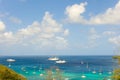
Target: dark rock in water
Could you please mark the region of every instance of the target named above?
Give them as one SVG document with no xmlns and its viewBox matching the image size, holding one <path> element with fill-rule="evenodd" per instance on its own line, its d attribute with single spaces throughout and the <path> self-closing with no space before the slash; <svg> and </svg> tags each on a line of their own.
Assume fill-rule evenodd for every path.
<svg viewBox="0 0 120 80">
<path fill-rule="evenodd" d="M 5 66 L 0 64 L 0 80 L 28 80 L 26 78 L 12 70 Z"/>
</svg>

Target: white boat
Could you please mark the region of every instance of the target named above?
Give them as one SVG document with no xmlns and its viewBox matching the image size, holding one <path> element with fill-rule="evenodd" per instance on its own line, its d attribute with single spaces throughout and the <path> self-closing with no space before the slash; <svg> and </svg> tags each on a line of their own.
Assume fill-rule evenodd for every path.
<svg viewBox="0 0 120 80">
<path fill-rule="evenodd" d="M 102 75 L 102 72 L 100 72 L 99 75 Z"/>
<path fill-rule="evenodd" d="M 84 64 L 84 62 L 82 61 L 79 63 Z"/>
<path fill-rule="evenodd" d="M 111 70 L 110 72 L 109 70 L 108 74 L 112 74 Z"/>
<path fill-rule="evenodd" d="M 15 59 L 8 59 L 5 61 L 10 62 L 15 62 Z"/>
<path fill-rule="evenodd" d="M 59 60 L 59 58 L 57 57 L 51 57 L 49 58 L 48 59 L 48 60 L 55 61 Z"/>
<path fill-rule="evenodd" d="M 40 74 L 40 76 L 43 76 L 43 74 Z"/>
<path fill-rule="evenodd" d="M 8 59 L 5 61 L 9 62 L 8 68 L 9 67 L 11 67 L 11 63 L 16 61 L 14 60 L 16 59 Z"/>
<path fill-rule="evenodd" d="M 86 78 L 86 76 L 84 75 L 82 75 L 81 78 Z"/>
<path fill-rule="evenodd" d="M 55 62 L 60 64 L 61 63 L 62 64 L 67 62 L 64 60 L 59 60 Z"/>
<path fill-rule="evenodd" d="M 95 70 L 91 72 L 94 74 L 97 72 Z"/>
</svg>

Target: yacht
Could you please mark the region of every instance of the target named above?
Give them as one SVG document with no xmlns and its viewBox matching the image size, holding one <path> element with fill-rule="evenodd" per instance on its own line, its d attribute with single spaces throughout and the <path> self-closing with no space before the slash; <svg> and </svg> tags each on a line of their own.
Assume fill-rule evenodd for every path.
<svg viewBox="0 0 120 80">
<path fill-rule="evenodd" d="M 51 57 L 49 58 L 48 59 L 48 60 L 55 61 L 59 60 L 59 58 L 57 57 Z"/>
<path fill-rule="evenodd" d="M 15 59 L 8 59 L 5 61 L 10 62 L 15 62 Z"/>
<path fill-rule="evenodd" d="M 16 61 L 14 60 L 16 59 L 8 59 L 5 61 L 9 62 L 8 68 L 9 67 L 11 67 L 11 63 Z"/>
<path fill-rule="evenodd" d="M 55 62 L 60 64 L 61 63 L 62 64 L 67 62 L 64 60 L 59 60 Z"/>
</svg>

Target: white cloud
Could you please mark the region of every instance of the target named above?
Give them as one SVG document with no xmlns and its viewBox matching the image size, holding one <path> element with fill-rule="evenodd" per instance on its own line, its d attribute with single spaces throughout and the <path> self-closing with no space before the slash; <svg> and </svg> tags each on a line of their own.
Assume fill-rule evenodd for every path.
<svg viewBox="0 0 120 80">
<path fill-rule="evenodd" d="M 83 15 L 82 15 L 85 11 L 85 7 L 86 3 L 77 4 L 71 5 L 73 6 L 68 6 L 66 9 L 66 11 L 67 19 L 70 20 L 68 21 L 73 23 L 88 24 L 115 24 L 113 25 L 118 24 L 120 24 L 120 14 L 119 16 L 120 12 L 120 0 L 119 0 L 117 4 L 112 8 L 108 8 L 104 13 L 97 14 L 96 16 L 92 16 L 88 19 L 85 19 Z"/>
<path fill-rule="evenodd" d="M 93 47 L 91 48 L 98 46 L 98 43 L 96 41 L 101 37 L 97 32 L 95 29 L 96 28 L 91 28 L 89 34 L 88 39 L 88 43 L 87 47 L 89 48 Z"/>
<path fill-rule="evenodd" d="M 59 23 L 55 20 L 54 20 L 52 15 L 48 12 L 46 12 L 44 16 L 42 21 L 41 22 L 35 21 L 30 25 L 29 25 L 25 28 L 19 29 L 16 33 L 10 32 L 6 32 L 0 33 L 0 44 L 4 44 L 5 46 L 5 44 L 11 46 L 9 45 L 13 46 L 11 45 L 24 46 L 31 46 L 31 45 L 36 47 L 40 49 L 40 48 L 44 49 L 48 48 L 49 49 L 63 49 L 67 47 L 68 46 L 68 42 L 67 41 L 64 37 L 63 34 L 67 34 L 67 32 L 68 30 L 63 28 L 62 24 Z"/>
<path fill-rule="evenodd" d="M 49 12 L 46 12 L 44 18 L 43 16 L 43 21 L 41 23 L 41 27 L 42 25 L 41 29 L 42 27 L 43 32 L 48 33 L 57 33 L 62 32 L 62 24 L 57 23 L 53 18 L 52 20 L 52 16 L 53 15 L 49 14 Z"/>
<path fill-rule="evenodd" d="M 64 31 L 64 36 L 68 36 L 69 34 L 69 30 L 67 29 L 65 30 Z"/>
<path fill-rule="evenodd" d="M 16 44 L 17 42 L 17 37 L 16 39 L 12 32 L 3 32 L 5 33 L 1 33 L 0 36 L 0 42 L 1 46 L 12 45 Z"/>
<path fill-rule="evenodd" d="M 120 24 L 120 14 L 119 16 L 120 12 L 120 1 L 118 1 L 118 3 L 112 8 L 108 8 L 103 14 L 99 14 L 95 16 L 91 17 L 90 22 L 90 24 Z"/>
<path fill-rule="evenodd" d="M 71 6 L 69 6 L 67 7 L 65 12 L 68 18 L 66 19 L 69 21 L 75 23 L 73 22 L 78 23 L 80 23 L 78 22 L 82 23 L 86 22 L 85 21 L 82 15 L 85 11 L 85 7 L 87 4 L 87 2 L 83 3 L 77 4 L 75 4 Z"/>
<path fill-rule="evenodd" d="M 96 32 L 95 28 L 91 28 L 90 30 L 90 34 L 89 39 L 92 41 L 97 39 L 100 38 L 100 34 L 99 36 L 97 32 Z"/>
<path fill-rule="evenodd" d="M 90 48 L 94 48 L 98 46 L 99 45 L 98 41 L 101 37 L 98 33 L 95 28 L 90 28 L 90 30 L 88 32 L 87 40 L 84 44 L 84 42 L 78 45 L 79 48 L 84 48 L 82 49 L 86 48 L 84 49 L 88 48 L 86 49 Z"/>
<path fill-rule="evenodd" d="M 1 20 L 0 23 L 0 32 L 5 30 L 5 25 Z"/>
<path fill-rule="evenodd" d="M 23 23 L 22 22 L 19 18 L 11 16 L 10 18 L 9 16 L 9 20 L 14 23 L 19 24 Z"/>
<path fill-rule="evenodd" d="M 109 42 L 110 42 L 116 45 L 116 46 L 120 46 L 120 36 L 115 37 L 109 38 Z"/>
<path fill-rule="evenodd" d="M 9 13 L 7 12 L 3 13 L 0 13 L 0 18 L 3 18 L 9 15 Z"/>
<path fill-rule="evenodd" d="M 104 30 L 103 35 L 110 36 L 112 36 L 116 34 L 116 32 L 112 31 L 105 31 Z"/>
<path fill-rule="evenodd" d="M 96 28 L 91 28 L 89 32 L 91 33 L 89 34 L 96 34 L 97 33 L 95 29 Z"/>
<path fill-rule="evenodd" d="M 39 22 L 35 21 L 30 25 L 29 24 L 27 28 L 23 28 L 18 31 L 17 34 L 23 36 L 32 36 L 33 35 L 41 32 L 40 26 L 41 26 Z"/>
</svg>

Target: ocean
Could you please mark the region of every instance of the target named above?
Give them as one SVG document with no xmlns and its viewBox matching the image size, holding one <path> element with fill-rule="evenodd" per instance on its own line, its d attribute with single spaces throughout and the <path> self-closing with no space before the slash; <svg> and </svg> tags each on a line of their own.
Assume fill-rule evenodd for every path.
<svg viewBox="0 0 120 80">
<path fill-rule="evenodd" d="M 29 80 L 44 80 L 44 78 L 43 77 L 47 69 L 49 69 L 57 67 L 61 70 L 62 74 L 65 78 L 65 80 L 107 80 L 105 79 L 109 80 L 109 78 L 112 74 L 113 69 L 116 68 L 117 64 L 115 60 L 111 58 L 113 57 L 111 56 L 56 56 L 60 58 L 58 59 L 64 60 L 67 62 L 63 64 L 56 63 L 55 61 L 51 61 L 47 59 L 52 56 L 21 56 L 1 56 L 0 59 L 0 64 L 6 65 L 7 66 L 14 70 L 20 74 L 24 76 Z M 17 61 L 10 63 L 6 61 L 8 59 L 14 59 Z M 10 65 L 12 66 L 9 66 Z"/>
</svg>

